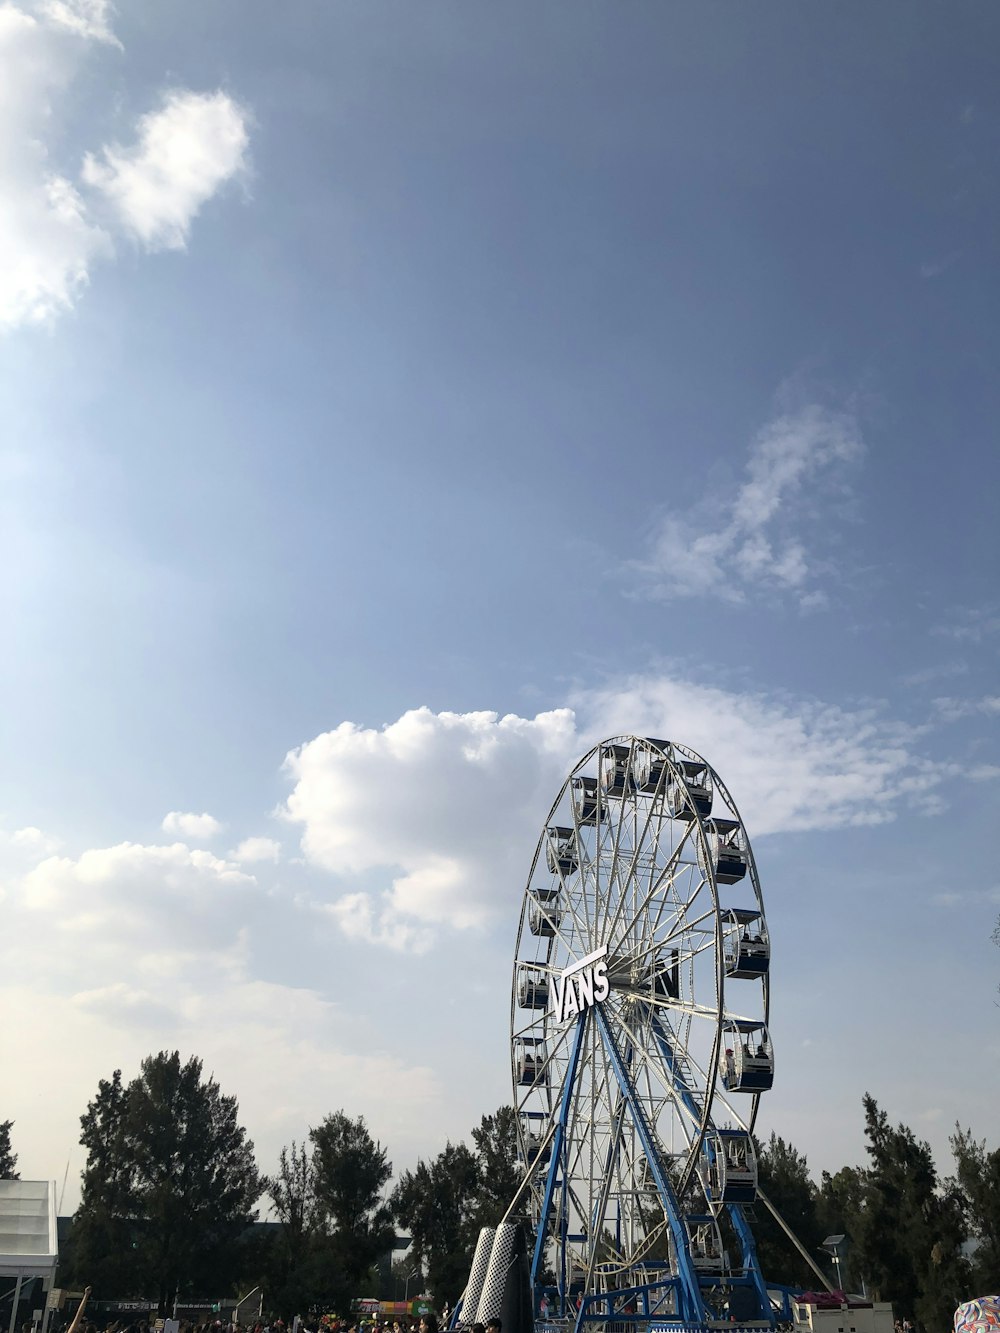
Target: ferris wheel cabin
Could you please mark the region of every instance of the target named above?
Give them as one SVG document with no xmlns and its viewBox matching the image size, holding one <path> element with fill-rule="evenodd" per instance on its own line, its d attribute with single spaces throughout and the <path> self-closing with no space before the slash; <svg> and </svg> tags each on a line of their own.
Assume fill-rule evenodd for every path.
<svg viewBox="0 0 1000 1333">
<path fill-rule="evenodd" d="M 724 933 L 724 964 L 727 977 L 749 979 L 759 979 L 768 972 L 770 959 L 770 942 L 763 916 L 759 909 L 731 908 L 721 911 Z"/>
<path fill-rule="evenodd" d="M 598 823 L 602 815 L 598 779 L 589 777 L 577 777 L 572 780 L 572 805 L 575 819 L 580 826 L 592 826 Z"/>
<path fill-rule="evenodd" d="M 555 938 L 562 919 L 562 912 L 558 904 L 558 888 L 537 888 L 531 896 L 528 918 L 530 932 L 535 936 L 551 938 Z"/>
<path fill-rule="evenodd" d="M 752 1202 L 757 1198 L 758 1166 L 752 1136 L 745 1130 L 721 1129 L 710 1131 L 706 1136 L 703 1148 L 703 1158 L 699 1171 L 709 1202 L 723 1204 Z"/>
<path fill-rule="evenodd" d="M 770 1089 L 773 1083 L 774 1069 L 773 1047 L 764 1023 L 740 1019 L 730 1019 L 725 1024 L 723 1034 L 725 1048 L 720 1063 L 720 1078 L 728 1092 L 758 1092 Z"/>
<path fill-rule="evenodd" d="M 664 750 L 669 751 L 669 742 L 647 737 L 647 743 L 636 749 L 632 764 L 632 778 L 635 789 L 639 792 L 647 794 L 657 790 L 665 771 L 669 771 L 669 764 Z"/>
<path fill-rule="evenodd" d="M 543 1167 L 547 1165 L 551 1158 L 551 1144 L 545 1141 L 544 1127 L 548 1121 L 548 1115 L 543 1112 L 522 1111 L 519 1116 L 521 1130 L 519 1152 L 520 1159 L 525 1165 Z"/>
<path fill-rule="evenodd" d="M 605 747 L 602 752 L 600 768 L 602 790 L 609 797 L 622 797 L 632 789 L 632 779 L 630 747 L 622 745 L 613 744 Z"/>
<path fill-rule="evenodd" d="M 547 1009 L 549 1001 L 549 983 L 546 977 L 536 972 L 526 971 L 522 969 L 519 976 L 518 987 L 518 1003 L 522 1008 L 535 1009 Z"/>
<path fill-rule="evenodd" d="M 546 862 L 549 871 L 554 874 L 571 874 L 579 867 L 579 854 L 575 828 L 553 826 L 546 829 Z"/>
<path fill-rule="evenodd" d="M 725 1257 L 721 1234 L 717 1221 L 712 1216 L 686 1215 L 681 1219 L 687 1235 L 687 1244 L 691 1263 L 697 1273 L 701 1274 L 722 1275 L 725 1263 Z"/>
<path fill-rule="evenodd" d="M 705 859 L 705 850 L 699 840 L 698 853 L 699 866 L 706 875 L 711 871 L 718 883 L 733 884 L 744 878 L 748 867 L 747 843 L 741 824 L 736 820 L 718 818 L 709 821 L 706 830 L 708 846 L 709 864 Z"/>
<path fill-rule="evenodd" d="M 515 1065 L 518 1083 L 523 1086 L 547 1086 L 548 1080 L 547 1055 L 543 1039 L 538 1038 L 520 1037 L 516 1043 Z"/>
<path fill-rule="evenodd" d="M 665 801 L 666 808 L 671 817 L 690 820 L 697 816 L 707 818 L 711 813 L 713 798 L 711 772 L 706 764 L 685 760 L 678 765 L 683 775 L 683 781 L 673 779 L 668 785 Z"/>
</svg>

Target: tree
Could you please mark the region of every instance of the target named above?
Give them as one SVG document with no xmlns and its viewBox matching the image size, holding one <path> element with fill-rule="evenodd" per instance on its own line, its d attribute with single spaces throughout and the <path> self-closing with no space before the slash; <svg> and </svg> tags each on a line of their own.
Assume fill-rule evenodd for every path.
<svg viewBox="0 0 1000 1333">
<path fill-rule="evenodd" d="M 472 1130 L 472 1137 L 475 1144 L 479 1176 L 475 1209 L 477 1227 L 494 1226 L 502 1220 L 522 1180 L 523 1170 L 518 1158 L 516 1113 L 512 1106 L 502 1106 L 493 1114 L 483 1116 L 479 1127 Z"/>
<path fill-rule="evenodd" d="M 817 1214 L 817 1188 L 810 1175 L 806 1158 L 773 1131 L 766 1145 L 757 1145 L 759 1180 L 762 1190 L 810 1254 L 814 1256 L 824 1235 Z M 810 1287 L 815 1285 L 815 1275 L 767 1208 L 762 1205 L 756 1208 L 754 1228 L 758 1257 L 763 1275 L 770 1280 Z"/>
<path fill-rule="evenodd" d="M 315 1203 L 313 1166 L 304 1144 L 300 1145 L 293 1141 L 290 1149 L 282 1146 L 277 1176 L 268 1178 L 265 1183 L 279 1221 L 282 1225 L 284 1242 L 287 1248 L 290 1262 L 293 1266 L 303 1257 L 314 1222 Z"/>
<path fill-rule="evenodd" d="M 108 1294 L 126 1297 L 141 1296 L 141 1278 L 136 1268 L 137 1218 L 133 1192 L 133 1165 L 126 1138 L 127 1089 L 122 1085 L 121 1070 L 115 1070 L 111 1081 L 100 1079 L 97 1094 L 81 1118 L 81 1144 L 89 1153 L 83 1173 L 81 1202 L 72 1227 L 72 1269 L 77 1282 L 88 1283 Z"/>
<path fill-rule="evenodd" d="M 318 1242 L 313 1163 L 304 1144 L 300 1145 L 293 1141 L 292 1145 L 281 1149 L 278 1174 L 267 1179 L 266 1189 L 271 1198 L 281 1229 L 268 1254 L 267 1289 L 273 1308 L 292 1314 L 305 1308 L 323 1295 L 329 1282 L 324 1282 L 322 1249 Z"/>
<path fill-rule="evenodd" d="M 930 1328 L 945 1324 L 966 1290 L 970 1273 L 960 1251 L 964 1234 L 963 1202 L 957 1189 L 938 1190 L 937 1174 L 929 1147 L 902 1124 L 894 1128 L 869 1094 L 863 1100 L 866 1118 L 867 1150 L 872 1161 L 865 1178 L 864 1201 L 857 1220 L 859 1260 L 876 1299 L 891 1300 L 901 1313 Z"/>
<path fill-rule="evenodd" d="M 967 1202 L 969 1228 L 978 1245 L 972 1260 L 974 1291 L 991 1291 L 1000 1289 L 1000 1148 L 987 1154 L 985 1141 L 979 1143 L 973 1140 L 970 1131 L 964 1131 L 956 1124 L 956 1132 L 950 1140 L 957 1166 L 958 1182 Z"/>
<path fill-rule="evenodd" d="M 392 1175 L 392 1167 L 382 1146 L 372 1139 L 362 1116 L 353 1121 L 342 1110 L 327 1116 L 319 1127 L 308 1131 L 312 1145 L 312 1183 L 317 1222 L 323 1233 L 322 1249 L 331 1262 L 337 1286 L 329 1292 L 339 1310 L 347 1314 L 352 1298 L 363 1293 L 360 1289 L 375 1262 L 391 1250 L 395 1234 L 390 1207 L 382 1201 L 382 1191 Z"/>
<path fill-rule="evenodd" d="M 862 1167 L 845 1166 L 833 1174 L 823 1171 L 817 1201 L 818 1232 L 824 1237 L 835 1234 L 844 1234 L 847 1238 L 846 1262 L 840 1264 L 840 1277 L 845 1287 L 853 1291 L 860 1290 L 863 1276 L 859 1250 L 860 1217 L 864 1207 L 868 1175 Z"/>
<path fill-rule="evenodd" d="M 453 1305 L 467 1282 L 478 1229 L 476 1212 L 480 1196 L 480 1168 L 476 1157 L 464 1144 L 448 1145 L 430 1164 L 420 1160 L 415 1170 L 403 1172 L 390 1200 L 394 1214 L 410 1232 L 413 1242 L 411 1253 L 416 1266 L 426 1271 L 431 1298 L 439 1309 L 446 1303 Z"/>
<path fill-rule="evenodd" d="M 77 1272 L 84 1273 L 88 1263 L 96 1264 L 112 1295 L 155 1294 L 162 1314 L 180 1289 L 227 1286 L 239 1271 L 241 1238 L 256 1216 L 254 1206 L 264 1189 L 253 1158 L 253 1146 L 239 1122 L 236 1098 L 224 1096 L 214 1079 L 202 1080 L 202 1062 L 194 1056 L 182 1065 L 177 1051 L 145 1058 L 139 1076 L 123 1089 L 119 1070 L 111 1082 L 101 1081 L 97 1097 L 81 1120 L 83 1145 L 89 1150 L 76 1229 Z"/>
<path fill-rule="evenodd" d="M 11 1119 L 0 1123 L 0 1180 L 15 1180 L 20 1178 L 16 1169 L 17 1155 L 12 1152 L 10 1133 L 14 1123 Z"/>
</svg>

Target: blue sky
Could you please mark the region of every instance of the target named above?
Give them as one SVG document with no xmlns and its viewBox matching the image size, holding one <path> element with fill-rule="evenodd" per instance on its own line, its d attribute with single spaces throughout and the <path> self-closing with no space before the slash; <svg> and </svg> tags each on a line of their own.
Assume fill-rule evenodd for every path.
<svg viewBox="0 0 1000 1333">
<path fill-rule="evenodd" d="M 778 1076 L 759 1123 L 792 1138 L 817 1170 L 860 1159 L 863 1091 L 930 1139 L 943 1166 L 954 1120 L 989 1133 L 999 1060 L 996 825 L 998 763 L 998 175 L 1000 14 L 990 4 L 678 5 L 296 4 L 21 0 L 0 4 L 0 171 L 3 619 L 1 1061 L 46 1077 L 8 1079 L 0 1118 L 14 1116 L 23 1174 L 51 1178 L 82 1166 L 76 1121 L 100 1078 L 164 1046 L 199 1053 L 240 1103 L 264 1167 L 331 1108 L 364 1113 L 399 1167 L 460 1137 L 507 1096 L 506 1009 L 517 915 L 536 837 L 564 774 L 595 739 L 618 731 L 670 736 L 705 753 L 734 791 L 756 850 L 775 948 L 773 1007 Z"/>
</svg>

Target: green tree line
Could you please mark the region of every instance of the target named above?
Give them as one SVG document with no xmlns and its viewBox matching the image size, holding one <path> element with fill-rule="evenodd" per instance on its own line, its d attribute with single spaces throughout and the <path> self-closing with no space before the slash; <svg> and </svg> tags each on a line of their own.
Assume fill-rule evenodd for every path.
<svg viewBox="0 0 1000 1333">
<path fill-rule="evenodd" d="M 372 1138 L 363 1118 L 337 1109 L 282 1150 L 273 1176 L 260 1173 L 234 1097 L 226 1096 L 194 1056 L 182 1064 L 178 1051 L 147 1056 L 135 1078 L 103 1080 L 81 1119 L 81 1142 L 87 1153 L 81 1200 L 62 1261 L 61 1284 L 92 1284 L 97 1299 L 155 1299 L 163 1313 L 179 1300 L 263 1287 L 267 1308 L 288 1315 L 316 1306 L 346 1312 L 354 1296 L 396 1297 L 401 1279 L 429 1292 L 438 1307 L 460 1296 L 480 1227 L 500 1221 L 520 1181 L 514 1110 L 502 1106 L 470 1132 L 471 1143 L 452 1144 L 395 1178 L 386 1148 Z M 866 1162 L 813 1178 L 804 1155 L 775 1133 L 757 1147 L 761 1188 L 812 1257 L 833 1277 L 822 1243 L 831 1234 L 847 1237 L 840 1270 L 845 1286 L 894 1303 L 897 1313 L 928 1329 L 944 1326 L 959 1301 L 1000 1288 L 1000 1148 L 990 1150 L 957 1125 L 952 1139 L 953 1173 L 940 1176 L 929 1147 L 904 1124 L 893 1126 L 871 1096 L 863 1098 Z M 771 1280 L 815 1288 L 816 1274 L 760 1201 L 750 1209 L 763 1273 Z M 0 1178 L 16 1178 L 11 1121 L 0 1122 Z M 403 1262 L 388 1272 L 388 1256 L 400 1231 L 413 1240 Z M 275 1219 L 270 1227 L 253 1227 L 263 1209 Z"/>
</svg>

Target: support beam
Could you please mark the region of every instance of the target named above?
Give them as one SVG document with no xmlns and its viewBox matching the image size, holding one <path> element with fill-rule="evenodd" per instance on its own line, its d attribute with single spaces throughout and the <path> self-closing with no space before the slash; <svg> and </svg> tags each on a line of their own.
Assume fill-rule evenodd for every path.
<svg viewBox="0 0 1000 1333">
<path fill-rule="evenodd" d="M 633 1083 L 630 1079 L 624 1061 L 601 1007 L 597 1006 L 591 1011 L 595 1017 L 606 1051 L 635 1126 L 673 1234 L 678 1273 L 688 1309 L 682 1313 L 687 1322 L 704 1324 L 709 1316 L 702 1298 L 698 1276 L 691 1261 L 686 1234 L 682 1224 L 679 1204 L 660 1157 L 656 1142 Z"/>
<path fill-rule="evenodd" d="M 788 1225 L 780 1214 L 775 1206 L 758 1185 L 757 1192 L 757 1197 L 767 1208 L 828 1292 L 832 1293 L 834 1289 L 830 1282 Z"/>
</svg>

